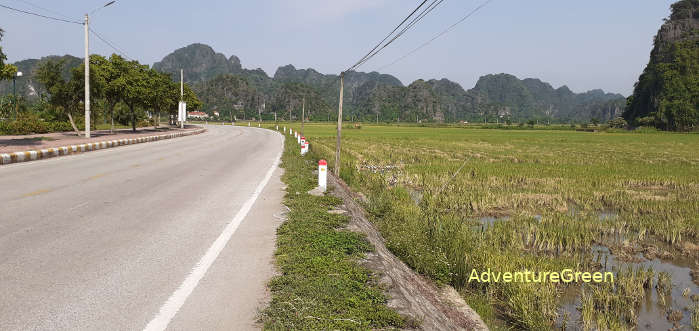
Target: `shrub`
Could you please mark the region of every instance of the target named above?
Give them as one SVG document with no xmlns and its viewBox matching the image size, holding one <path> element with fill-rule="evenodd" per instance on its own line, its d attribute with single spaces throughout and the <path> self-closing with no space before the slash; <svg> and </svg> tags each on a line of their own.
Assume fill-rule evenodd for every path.
<svg viewBox="0 0 699 331">
<path fill-rule="evenodd" d="M 614 119 L 609 121 L 608 123 L 609 127 L 614 128 L 626 128 L 628 125 L 627 121 L 621 117 L 618 117 Z"/>
<path fill-rule="evenodd" d="M 23 114 L 15 120 L 7 121 L 0 121 L 0 134 L 5 135 L 19 135 L 38 134 L 54 132 L 70 131 L 74 130 L 69 122 L 49 122 L 43 121 L 37 116 L 33 114 Z"/>
<path fill-rule="evenodd" d="M 648 126 L 650 127 L 655 126 L 655 118 L 651 116 L 648 116 L 644 117 L 637 119 L 637 122 L 639 126 Z"/>
</svg>

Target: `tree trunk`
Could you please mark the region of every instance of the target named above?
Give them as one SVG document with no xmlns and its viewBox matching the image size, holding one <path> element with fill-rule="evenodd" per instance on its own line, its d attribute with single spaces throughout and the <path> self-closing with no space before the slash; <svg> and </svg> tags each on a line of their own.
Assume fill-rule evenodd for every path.
<svg viewBox="0 0 699 331">
<path fill-rule="evenodd" d="M 69 113 L 67 113 L 67 115 L 69 119 L 70 123 L 75 131 L 77 136 L 80 136 L 80 132 L 77 127 L 73 119 L 71 114 Z"/>
<path fill-rule="evenodd" d="M 157 130 L 159 125 L 159 111 L 156 115 L 155 113 L 153 117 L 154 125 L 154 130 Z"/>
<path fill-rule="evenodd" d="M 114 120 L 113 116 L 114 104 L 109 104 L 110 118 L 111 119 L 110 134 L 113 134 L 114 126 Z"/>
<path fill-rule="evenodd" d="M 136 132 L 136 121 L 135 114 L 133 106 L 130 106 L 131 113 L 132 131 L 135 132 Z"/>
</svg>

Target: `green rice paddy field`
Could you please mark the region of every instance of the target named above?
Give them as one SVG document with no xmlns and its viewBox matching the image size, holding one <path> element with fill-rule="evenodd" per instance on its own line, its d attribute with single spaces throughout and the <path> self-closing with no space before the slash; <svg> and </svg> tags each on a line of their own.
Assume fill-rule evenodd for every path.
<svg viewBox="0 0 699 331">
<path fill-rule="evenodd" d="M 493 329 L 627 329 L 666 330 L 674 326 L 697 330 L 699 324 L 699 134 L 581 132 L 561 130 L 514 130 L 380 126 L 365 125 L 343 129 L 342 178 L 355 190 L 366 196 L 365 206 L 392 251 L 415 270 L 439 283 L 453 285 Z M 479 282 L 471 279 L 473 271 L 482 272 L 490 268 L 494 272 L 540 271 L 547 272 L 568 269 L 585 272 L 612 271 L 615 281 L 606 283 L 562 282 Z M 305 157 L 328 159 L 332 170 L 335 147 L 335 125 L 306 124 L 304 132 L 311 145 L 311 153 Z"/>
</svg>

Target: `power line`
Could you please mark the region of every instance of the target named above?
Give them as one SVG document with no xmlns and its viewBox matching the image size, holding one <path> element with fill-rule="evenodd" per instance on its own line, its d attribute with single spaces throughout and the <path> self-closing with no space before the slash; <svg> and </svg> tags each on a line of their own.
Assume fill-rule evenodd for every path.
<svg viewBox="0 0 699 331">
<path fill-rule="evenodd" d="M 110 47 L 120 55 L 124 57 L 130 61 L 134 60 L 129 57 L 125 54 L 125 53 L 115 46 L 105 38 L 103 37 L 90 27 L 89 30 L 99 39 Z"/>
<path fill-rule="evenodd" d="M 351 70 L 355 68 L 373 52 L 382 44 L 392 35 L 411 17 L 429 0 L 425 0 L 415 9 L 397 26 L 381 41 L 363 57 L 354 65 L 347 70 L 347 71 Z"/>
<path fill-rule="evenodd" d="M 39 9 L 55 14 L 64 18 L 68 20 L 71 20 L 72 18 L 66 15 L 61 13 L 54 10 L 49 9 L 30 2 L 25 0 L 14 0 L 20 2 L 21 2 L 36 8 Z"/>
<path fill-rule="evenodd" d="M 44 18 L 57 21 L 82 25 L 84 24 L 82 22 L 67 20 L 50 16 L 40 14 L 15 8 L 1 4 L 0 3 L 0 7 L 26 14 Z"/>
<path fill-rule="evenodd" d="M 368 61 L 372 57 L 377 54 L 386 47 L 401 36 L 420 21 L 428 14 L 445 0 L 435 0 L 416 17 L 397 34 L 388 42 L 381 47 L 377 50 L 369 57 L 360 63 L 360 65 Z"/>
<path fill-rule="evenodd" d="M 429 40 L 418 47 L 414 49 L 408 53 L 400 57 L 394 61 L 375 70 L 380 71 L 395 64 L 411 55 L 430 44 L 435 40 L 439 38 L 452 30 L 459 24 L 463 22 L 494 0 L 488 0 L 483 3 L 470 12 L 465 16 Z"/>
<path fill-rule="evenodd" d="M 402 30 L 396 34 L 387 42 L 383 44 L 380 48 L 376 49 L 371 53 L 367 56 L 366 56 L 356 64 L 347 71 L 354 70 L 368 61 L 389 45 L 392 43 L 406 32 L 421 20 L 435 8 L 445 0 L 433 0 L 428 6 L 428 7 L 424 9 L 414 18 L 408 24 L 404 26 Z M 411 13 L 411 16 L 425 3 L 423 2 L 416 10 Z M 407 19 L 406 18 L 399 27 L 404 24 Z M 394 29 L 393 33 L 394 32 L 398 29 Z"/>
</svg>

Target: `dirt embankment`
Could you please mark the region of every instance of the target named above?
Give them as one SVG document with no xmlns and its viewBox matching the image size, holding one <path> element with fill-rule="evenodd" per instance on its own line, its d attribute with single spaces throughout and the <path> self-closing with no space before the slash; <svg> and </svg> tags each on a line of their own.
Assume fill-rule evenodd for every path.
<svg viewBox="0 0 699 331">
<path fill-rule="evenodd" d="M 348 228 L 353 231 L 364 233 L 369 241 L 375 248 L 375 252 L 368 254 L 363 264 L 378 275 L 380 284 L 387 289 L 390 299 L 388 306 L 405 316 L 420 322 L 419 328 L 425 330 L 488 330 L 487 326 L 481 319 L 476 312 L 469 307 L 454 288 L 447 286 L 439 288 L 431 281 L 417 274 L 388 250 L 380 233 L 366 218 L 364 210 L 357 202 L 354 195 L 345 183 L 333 176 L 329 176 L 333 195 L 344 200 L 344 208 L 349 212 L 351 219 Z"/>
</svg>

